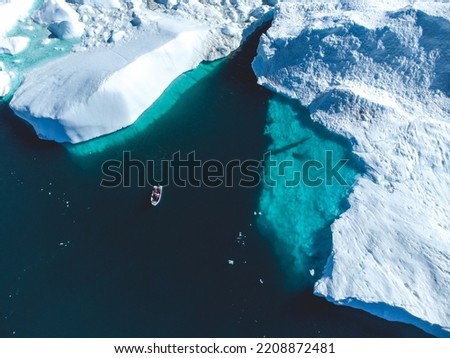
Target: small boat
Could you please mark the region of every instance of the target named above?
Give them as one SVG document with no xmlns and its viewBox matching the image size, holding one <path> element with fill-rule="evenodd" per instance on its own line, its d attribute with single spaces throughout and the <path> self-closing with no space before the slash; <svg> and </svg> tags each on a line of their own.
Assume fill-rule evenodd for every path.
<svg viewBox="0 0 450 358">
<path fill-rule="evenodd" d="M 163 187 L 160 185 L 156 186 L 153 186 L 153 189 L 151 195 L 151 205 L 154 206 L 158 205 L 161 199 Z"/>
</svg>

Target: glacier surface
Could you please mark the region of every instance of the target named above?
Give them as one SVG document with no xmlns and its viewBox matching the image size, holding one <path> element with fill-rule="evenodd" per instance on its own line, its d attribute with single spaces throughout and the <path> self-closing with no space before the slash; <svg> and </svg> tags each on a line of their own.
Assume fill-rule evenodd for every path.
<svg viewBox="0 0 450 358">
<path fill-rule="evenodd" d="M 296 99 L 309 108 L 312 119 L 350 139 L 354 153 L 365 162 L 367 171 L 356 183 L 349 199 L 350 209 L 332 224 L 333 248 L 321 278 L 315 285 L 315 293 L 333 302 L 363 309 L 384 318 L 413 324 L 437 336 L 450 336 L 450 163 L 450 45 L 444 40 L 450 37 L 450 3 L 438 1 L 381 1 L 377 2 L 361 1 L 285 1 L 278 7 L 272 27 L 262 39 L 253 66 L 261 84 L 275 91 Z"/>
</svg>

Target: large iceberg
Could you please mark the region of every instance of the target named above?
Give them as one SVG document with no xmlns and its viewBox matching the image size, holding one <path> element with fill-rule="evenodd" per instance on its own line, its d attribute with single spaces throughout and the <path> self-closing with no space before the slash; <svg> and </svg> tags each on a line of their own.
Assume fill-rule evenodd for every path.
<svg viewBox="0 0 450 358">
<path fill-rule="evenodd" d="M 4 66 L 2 62 L 0 62 L 0 98 L 5 96 L 9 93 L 10 89 L 10 85 L 11 77 L 10 73 L 4 70 Z"/>
<path fill-rule="evenodd" d="M 35 18 L 40 22 L 50 25 L 49 29 L 60 38 L 72 37 L 73 27 L 64 26 L 67 22 L 76 24 L 79 18 L 83 23 L 83 37 L 74 52 L 60 59 L 34 69 L 25 75 L 25 79 L 9 104 L 16 114 L 30 123 L 41 138 L 61 142 L 77 143 L 116 131 L 133 123 L 162 93 L 173 80 L 181 74 L 196 67 L 202 60 L 211 60 L 225 56 L 240 45 L 242 40 L 256 24 L 261 23 L 269 11 L 269 6 L 263 5 L 261 0 L 236 1 L 222 6 L 214 3 L 194 0 L 179 1 L 176 11 L 149 1 L 71 1 L 71 5 L 62 0 L 45 0 Z M 105 3 L 106 9 L 100 6 Z"/>
<path fill-rule="evenodd" d="M 315 284 L 315 293 L 333 302 L 363 309 L 384 318 L 414 324 L 437 336 L 450 336 L 450 140 L 450 46 L 446 39 L 450 37 L 450 3 L 442 1 L 310 1 L 282 2 L 276 11 L 273 25 L 262 39 L 253 66 L 260 83 L 275 91 L 296 99 L 309 108 L 312 119 L 350 139 L 354 153 L 364 161 L 367 171 L 356 183 L 349 199 L 350 207 L 332 226 L 333 249 L 321 279 Z"/>
<path fill-rule="evenodd" d="M 32 124 L 40 138 L 76 143 L 116 131 L 133 123 L 145 109 L 149 107 L 178 75 L 197 66 L 204 57 L 205 48 L 204 44 L 208 42 L 208 32 L 206 28 L 175 22 L 164 19 L 153 32 L 146 32 L 139 37 L 112 48 L 104 48 L 83 53 L 73 53 L 61 59 L 40 67 L 26 75 L 25 80 L 15 94 L 11 102 L 11 106 L 17 114 Z"/>
<path fill-rule="evenodd" d="M 16 24 L 20 20 L 27 16 L 34 4 L 35 0 L 0 0 L 0 37 L 5 36 Z"/>
</svg>

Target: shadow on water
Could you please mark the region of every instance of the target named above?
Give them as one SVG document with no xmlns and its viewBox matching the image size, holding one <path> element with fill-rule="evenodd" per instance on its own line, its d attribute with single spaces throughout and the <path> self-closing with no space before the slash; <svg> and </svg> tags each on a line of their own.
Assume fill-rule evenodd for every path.
<svg viewBox="0 0 450 358">
<path fill-rule="evenodd" d="M 121 159 L 124 150 L 131 151 L 133 158 L 142 160 L 168 158 L 178 150 L 184 155 L 195 149 L 198 159 L 260 159 L 268 145 L 268 138 L 263 136 L 268 105 L 273 94 L 257 85 L 250 66 L 258 41 L 255 36 L 240 51 L 193 86 L 157 121 L 128 139 L 86 156 L 75 156 L 61 146 L 37 140 L 31 130 L 1 104 L 0 149 L 0 308 L 0 337 L 215 337 L 414 336 L 423 335 L 421 331 L 408 326 L 386 322 L 361 311 L 338 307 L 312 295 L 310 290 L 292 292 L 283 286 L 284 274 L 270 244 L 257 232 L 254 212 L 258 205 L 261 188 L 246 189 L 237 187 L 219 189 L 166 187 L 161 204 L 155 208 L 147 206 L 149 189 L 137 187 L 106 189 L 100 187 L 101 165 L 107 159 Z"/>
</svg>

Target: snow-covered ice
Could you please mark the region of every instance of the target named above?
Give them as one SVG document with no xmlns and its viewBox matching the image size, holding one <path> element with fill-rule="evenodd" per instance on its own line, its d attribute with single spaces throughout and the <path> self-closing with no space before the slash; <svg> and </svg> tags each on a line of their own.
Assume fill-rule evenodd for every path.
<svg viewBox="0 0 450 358">
<path fill-rule="evenodd" d="M 38 68 L 27 74 L 23 83 L 16 92 L 10 104 L 12 109 L 20 116 L 32 124 L 40 137 L 61 142 L 79 142 L 113 132 L 133 123 L 145 109 L 151 105 L 174 79 L 182 73 L 197 66 L 204 57 L 204 43 L 208 43 L 208 32 L 206 28 L 179 22 L 170 23 L 170 19 L 162 17 L 158 27 L 152 32 L 145 32 L 141 36 L 113 48 L 102 48 L 87 52 L 73 53 Z"/>
<path fill-rule="evenodd" d="M 9 31 L 13 29 L 17 22 L 24 19 L 29 13 L 35 0 L 0 0 L 0 54 L 6 53 L 7 54 L 14 55 L 24 50 L 28 44 L 29 40 L 22 36 L 7 37 Z M 0 98 L 6 96 L 10 91 L 10 85 L 12 74 L 7 72 L 2 62 L 0 69 Z"/>
<path fill-rule="evenodd" d="M 176 10 L 148 1 L 71 1 L 70 5 L 63 0 L 44 0 L 43 5 L 33 17 L 39 22 L 48 25 L 53 34 L 62 38 L 76 37 L 82 33 L 81 42 L 74 47 L 75 52 L 60 59 L 39 67 L 26 74 L 23 82 L 9 104 L 16 114 L 32 124 L 39 137 L 60 142 L 81 142 L 116 131 L 133 123 L 162 93 L 173 80 L 183 73 L 196 67 L 201 61 L 221 58 L 237 48 L 255 25 L 263 21 L 270 8 L 259 0 L 247 0 L 221 5 L 208 1 L 187 0 L 178 2 Z M 81 20 L 83 29 L 77 27 Z M 107 8 L 100 7 L 107 2 Z"/>
<path fill-rule="evenodd" d="M 355 152 L 366 164 L 367 171 L 357 182 L 349 199 L 350 207 L 333 225 L 333 249 L 321 279 L 315 284 L 315 293 L 337 303 L 363 309 L 385 318 L 414 324 L 437 336 L 450 336 L 450 140 L 450 46 L 446 40 L 450 35 L 450 3 L 441 1 L 333 1 L 310 1 L 282 2 L 275 14 L 275 20 L 267 35 L 262 38 L 253 66 L 261 84 L 275 91 L 297 99 L 309 108 L 313 119 L 320 122 L 330 129 L 349 138 Z"/>
<path fill-rule="evenodd" d="M 50 32 L 57 38 L 64 39 L 80 38 L 84 33 L 85 25 L 80 20 L 79 14 L 64 0 L 44 0 L 43 4 L 36 13 L 34 17 L 37 22 L 47 25 Z"/>
</svg>

